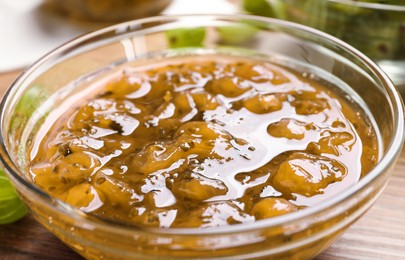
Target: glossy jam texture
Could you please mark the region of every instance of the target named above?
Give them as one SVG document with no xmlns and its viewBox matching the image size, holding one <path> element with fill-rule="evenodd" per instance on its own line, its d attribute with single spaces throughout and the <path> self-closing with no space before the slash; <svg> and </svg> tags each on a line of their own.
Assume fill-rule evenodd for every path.
<svg viewBox="0 0 405 260">
<path fill-rule="evenodd" d="M 350 100 L 346 100 L 336 88 L 323 86 L 315 80 L 277 65 L 263 61 L 222 56 L 194 56 L 155 61 L 152 65 L 129 65 L 117 73 L 95 83 L 98 95 L 85 95 L 61 116 L 48 115 L 55 120 L 38 133 L 31 151 L 31 177 L 37 185 L 52 195 L 88 213 L 115 221 L 136 225 L 159 227 L 210 227 L 249 222 L 281 215 L 316 205 L 337 195 L 372 169 L 378 160 L 378 139 L 364 112 Z M 60 107 L 70 107 L 67 102 Z"/>
</svg>

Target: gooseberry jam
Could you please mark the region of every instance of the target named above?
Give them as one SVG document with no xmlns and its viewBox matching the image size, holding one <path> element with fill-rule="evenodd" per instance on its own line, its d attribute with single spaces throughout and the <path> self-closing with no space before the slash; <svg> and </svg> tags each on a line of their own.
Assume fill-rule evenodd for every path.
<svg viewBox="0 0 405 260">
<path fill-rule="evenodd" d="M 339 89 L 302 73 L 264 60 L 239 58 L 223 55 L 205 55 L 170 58 L 155 61 L 152 65 L 132 64 L 95 83 L 97 94 L 85 95 L 72 106 L 56 116 L 50 113 L 51 123 L 45 124 L 36 137 L 30 151 L 30 172 L 33 182 L 48 193 L 78 208 L 84 212 L 114 221 L 135 225 L 169 228 L 196 227 L 212 227 L 251 222 L 293 212 L 319 204 L 355 183 L 375 166 L 378 160 L 378 137 L 366 113 Z"/>
</svg>

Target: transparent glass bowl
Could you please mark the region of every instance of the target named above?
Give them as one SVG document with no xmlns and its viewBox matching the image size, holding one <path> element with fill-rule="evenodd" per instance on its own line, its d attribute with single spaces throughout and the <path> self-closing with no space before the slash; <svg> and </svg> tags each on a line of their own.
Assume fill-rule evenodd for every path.
<svg viewBox="0 0 405 260">
<path fill-rule="evenodd" d="M 104 258 L 109 259 L 204 258 L 219 259 L 252 258 L 302 259 L 314 257 L 331 244 L 342 232 L 368 209 L 383 190 L 403 144 L 404 117 L 401 99 L 393 85 L 379 67 L 359 52 L 346 44 L 321 32 L 299 25 L 283 21 L 244 15 L 226 16 L 192 16 L 164 17 L 149 18 L 116 25 L 78 38 L 53 51 L 26 70 L 14 83 L 6 94 L 1 104 L 0 133 L 1 140 L 0 157 L 4 167 L 19 194 L 37 220 L 73 249 L 86 258 L 95 259 Z M 325 203 L 293 213 L 248 224 L 241 224 L 211 229 L 161 229 L 124 226 L 94 218 L 48 195 L 33 184 L 27 176 L 27 152 L 34 136 L 44 121 L 49 110 L 57 107 L 60 101 L 76 93 L 88 80 L 110 72 L 134 60 L 155 58 L 170 55 L 212 52 L 266 57 L 275 62 L 287 64 L 297 64 L 307 73 L 314 73 L 318 76 L 339 85 L 373 115 L 382 139 L 382 156 L 377 166 L 356 184 Z M 169 47 L 173 42 L 173 32 L 189 32 L 197 29 L 201 41 L 194 41 L 174 49 Z M 236 38 L 224 33 L 229 31 L 238 32 Z"/>
<path fill-rule="evenodd" d="M 381 4 L 376 1 L 363 2 L 352 0 L 276 0 L 283 3 L 277 6 L 278 12 L 274 12 L 276 17 L 303 24 L 326 32 L 348 43 L 358 49 L 378 63 L 391 78 L 404 96 L 405 94 L 405 5 Z"/>
</svg>

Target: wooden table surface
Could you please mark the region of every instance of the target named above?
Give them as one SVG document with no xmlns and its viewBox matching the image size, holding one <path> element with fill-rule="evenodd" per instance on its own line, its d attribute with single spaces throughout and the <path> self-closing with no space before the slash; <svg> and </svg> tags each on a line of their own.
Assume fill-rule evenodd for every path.
<svg viewBox="0 0 405 260">
<path fill-rule="evenodd" d="M 325 259 L 405 259 L 405 149 L 401 154 L 388 185 L 382 195 L 373 207 L 357 222 L 338 240 L 328 249 L 317 258 L 318 260 Z M 27 216 L 14 224 L 0 226 L 0 259 L 82 259 L 38 223 L 31 215 Z M 4 74 L 0 74 L 0 97 L 4 92 L 12 81 L 18 75 L 17 71 Z"/>
</svg>

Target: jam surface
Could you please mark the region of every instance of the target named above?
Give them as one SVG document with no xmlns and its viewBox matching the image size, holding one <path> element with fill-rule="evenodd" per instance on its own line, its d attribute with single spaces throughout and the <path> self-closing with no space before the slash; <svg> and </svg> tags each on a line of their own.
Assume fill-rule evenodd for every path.
<svg viewBox="0 0 405 260">
<path fill-rule="evenodd" d="M 294 71 L 262 60 L 207 55 L 164 59 L 154 62 L 153 66 L 129 65 L 106 80 L 97 82 L 97 94 L 84 96 L 60 116 L 49 115 L 53 120 L 35 139 L 30 152 L 30 171 L 33 182 L 48 193 L 78 208 L 84 212 L 114 221 L 135 225 L 170 228 L 213 227 L 249 222 L 281 215 L 316 205 L 335 196 L 357 181 L 374 167 L 378 159 L 378 138 L 364 112 L 337 89 Z"/>
</svg>

